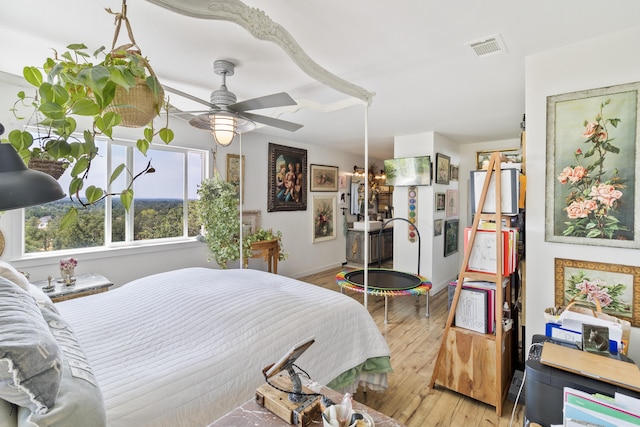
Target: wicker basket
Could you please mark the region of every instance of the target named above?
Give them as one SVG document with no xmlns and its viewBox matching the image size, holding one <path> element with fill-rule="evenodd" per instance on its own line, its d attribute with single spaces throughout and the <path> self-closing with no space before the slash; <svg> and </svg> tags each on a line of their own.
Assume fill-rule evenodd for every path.
<svg viewBox="0 0 640 427">
<path fill-rule="evenodd" d="M 156 97 L 143 79 L 139 79 L 137 85 L 127 90 L 120 86 L 116 87 L 116 92 L 111 106 L 106 109 L 120 115 L 122 119 L 120 125 L 126 127 L 144 127 L 159 114 L 164 98 L 164 92 L 161 87 L 159 92 Z"/>
<path fill-rule="evenodd" d="M 28 163 L 28 167 L 33 170 L 43 172 L 51 176 L 56 180 L 60 178 L 66 169 L 64 161 L 60 161 L 44 159 L 34 158 L 30 158 Z"/>
</svg>

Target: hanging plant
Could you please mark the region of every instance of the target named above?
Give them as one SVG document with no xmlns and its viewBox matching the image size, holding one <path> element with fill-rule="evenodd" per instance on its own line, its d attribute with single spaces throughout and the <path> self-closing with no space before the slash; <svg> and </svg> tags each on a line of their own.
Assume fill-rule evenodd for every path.
<svg viewBox="0 0 640 427">
<path fill-rule="evenodd" d="M 221 268 L 228 268 L 228 262 L 240 260 L 240 238 L 239 199 L 234 185 L 223 180 L 219 175 L 214 178 L 202 181 L 198 188 L 199 199 L 197 206 L 201 222 L 205 231 L 205 235 L 203 239 L 206 243 L 213 258 Z M 280 252 L 279 260 L 284 261 L 287 257 L 282 244 L 282 233 L 278 231 L 259 229 L 253 233 L 243 237 L 243 259 L 249 259 L 252 254 L 251 243 L 259 241 L 278 239 Z"/>
<path fill-rule="evenodd" d="M 95 143 L 96 137 L 100 135 L 111 138 L 115 127 L 132 125 L 122 121 L 126 111 L 136 111 L 137 107 L 125 103 L 119 95 L 136 89 L 142 83 L 155 103 L 151 119 L 143 125 L 142 135 L 136 142 L 137 149 L 145 155 L 153 139 L 157 137 L 167 144 L 173 140 L 174 133 L 168 126 L 168 113 L 165 126 L 156 130 L 152 119 L 159 115 L 161 107 L 165 107 L 162 88 L 157 78 L 151 69 L 147 58 L 143 57 L 134 40 L 126 14 L 126 0 L 121 13 L 115 14 L 108 9 L 109 13 L 116 15 L 116 30 L 112 50 L 108 52 L 102 46 L 90 55 L 85 44 L 72 44 L 67 46 L 67 51 L 60 53 L 54 50 L 52 56 L 47 58 L 41 67 L 30 66 L 24 67 L 23 75 L 27 82 L 36 88 L 36 93 L 30 96 L 21 90 L 12 111 L 19 120 L 26 119 L 21 114 L 21 107 L 31 108 L 43 118 L 35 124 L 45 136 L 34 139 L 28 129 L 11 131 L 7 139 L 27 163 L 30 158 L 45 157 L 68 164 L 72 177 L 69 187 L 69 197 L 84 206 L 95 203 L 110 195 L 118 195 L 125 209 L 129 208 L 133 199 L 133 180 L 154 170 L 150 162 L 145 169 L 135 175 L 122 164 L 115 167 L 107 185 L 111 184 L 125 171 L 130 175 L 129 185 L 119 192 L 107 193 L 104 188 L 93 186 L 83 187 L 90 173 L 92 160 L 99 154 Z M 119 47 L 115 46 L 122 21 L 126 23 L 130 42 Z M 71 207 L 62 222 L 63 226 L 74 221 L 78 213 L 76 207 Z M 91 119 L 91 125 L 85 129 L 77 129 L 77 123 L 83 118 Z"/>
</svg>

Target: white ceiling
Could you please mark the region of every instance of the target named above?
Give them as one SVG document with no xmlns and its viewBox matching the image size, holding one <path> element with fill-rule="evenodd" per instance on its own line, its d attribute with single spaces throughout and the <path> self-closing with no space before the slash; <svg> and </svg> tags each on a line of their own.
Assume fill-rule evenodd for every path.
<svg viewBox="0 0 640 427">
<path fill-rule="evenodd" d="M 434 131 L 462 144 L 467 143 L 518 138 L 524 110 L 525 56 L 639 25 L 640 2 L 636 0 L 529 0 L 402 0 L 397 2 L 377 0 L 244 0 L 245 4 L 263 11 L 272 21 L 283 26 L 316 63 L 347 81 L 376 94 L 368 110 L 368 134 L 370 155 L 379 158 L 393 157 L 392 137 Z M 258 40 L 242 27 L 232 22 L 183 16 L 149 1 L 203 9 L 215 0 L 127 0 L 128 14 L 137 43 L 163 83 L 207 100 L 211 91 L 218 88 L 222 79 L 213 73 L 213 60 L 226 59 L 236 63 L 235 75 L 227 78 L 227 85 L 240 101 L 284 90 L 294 98 L 329 104 L 347 97 L 317 82 L 300 70 L 280 47 L 268 41 Z M 0 5 L 1 71 L 19 75 L 24 65 L 41 65 L 53 48 L 62 51 L 69 43 L 84 43 L 93 49 L 103 45 L 111 48 L 115 20 L 103 8 L 121 11 L 121 0 L 4 0 Z M 259 131 L 301 142 L 326 145 L 363 154 L 365 108 L 357 106 L 329 114 L 307 109 L 283 114 L 279 118 L 303 124 L 304 128 L 294 133 L 263 127 Z M 499 33 L 507 50 L 503 53 L 478 57 L 466 43 Z M 607 73 L 607 52 L 596 52 L 584 61 L 584 67 L 599 67 Z M 184 110 L 202 108 L 173 95 L 170 102 Z M 118 45 L 128 41 L 123 30 Z M 262 110 L 254 112 L 267 115 L 275 112 Z"/>
</svg>

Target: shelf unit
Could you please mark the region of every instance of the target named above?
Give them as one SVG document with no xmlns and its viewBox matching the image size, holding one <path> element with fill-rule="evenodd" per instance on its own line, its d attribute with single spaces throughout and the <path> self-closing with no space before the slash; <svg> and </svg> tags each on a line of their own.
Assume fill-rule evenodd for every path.
<svg viewBox="0 0 640 427">
<path fill-rule="evenodd" d="M 491 157 L 479 201 L 479 208 L 474 218 L 471 232 L 460 270 L 456 287 L 430 384 L 431 390 L 436 384 L 496 407 L 496 414 L 501 417 L 503 404 L 511 382 L 512 368 L 512 338 L 513 328 L 505 333 L 502 318 L 503 300 L 511 304 L 511 291 L 509 282 L 503 289 L 503 261 L 501 197 L 501 158 L 499 152 L 494 152 Z M 461 291 L 465 279 L 470 280 L 496 282 L 495 300 L 495 334 L 485 334 L 454 326 L 455 314 Z M 495 222 L 496 252 L 496 274 L 467 271 L 470 257 L 477 230 L 481 220 Z M 494 175 L 495 197 L 496 202 L 495 213 L 489 214 L 481 213 L 490 186 L 492 175 Z"/>
</svg>

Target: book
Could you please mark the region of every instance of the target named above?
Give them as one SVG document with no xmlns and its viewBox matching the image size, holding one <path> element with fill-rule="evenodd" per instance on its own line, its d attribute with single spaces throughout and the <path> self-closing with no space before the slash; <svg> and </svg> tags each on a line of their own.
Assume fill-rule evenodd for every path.
<svg viewBox="0 0 640 427">
<path fill-rule="evenodd" d="M 484 289 L 462 288 L 456 309 L 455 320 L 456 326 L 482 333 L 488 333 L 489 329 L 488 302 L 488 290 Z"/>
</svg>

